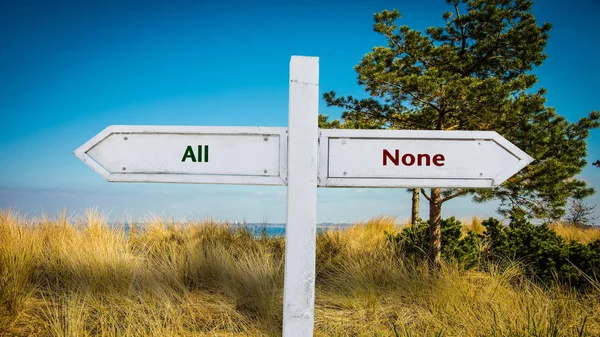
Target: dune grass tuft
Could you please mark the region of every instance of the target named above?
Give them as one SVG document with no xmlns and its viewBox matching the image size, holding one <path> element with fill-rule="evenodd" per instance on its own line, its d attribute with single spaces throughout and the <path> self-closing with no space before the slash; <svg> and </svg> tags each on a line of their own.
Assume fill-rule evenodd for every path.
<svg viewBox="0 0 600 337">
<path fill-rule="evenodd" d="M 559 222 L 556 223 L 550 225 L 550 227 L 559 235 L 563 237 L 568 241 L 578 241 L 584 243 L 589 243 L 595 241 L 600 240 L 600 227 L 582 227 Z"/>
</svg>

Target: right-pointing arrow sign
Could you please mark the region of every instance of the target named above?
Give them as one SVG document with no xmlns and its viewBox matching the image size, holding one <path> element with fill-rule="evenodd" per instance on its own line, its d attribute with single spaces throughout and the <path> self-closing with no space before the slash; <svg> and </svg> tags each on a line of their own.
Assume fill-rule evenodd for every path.
<svg viewBox="0 0 600 337">
<path fill-rule="evenodd" d="M 328 187 L 470 187 L 482 188 L 497 186 L 533 161 L 531 157 L 494 131 L 423 131 L 401 130 L 321 130 L 320 145 L 319 186 Z"/>
</svg>

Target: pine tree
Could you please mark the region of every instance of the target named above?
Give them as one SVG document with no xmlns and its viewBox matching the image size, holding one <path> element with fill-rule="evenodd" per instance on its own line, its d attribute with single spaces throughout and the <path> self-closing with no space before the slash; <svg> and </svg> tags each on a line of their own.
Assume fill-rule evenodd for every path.
<svg viewBox="0 0 600 337">
<path fill-rule="evenodd" d="M 370 94 L 370 98 L 338 97 L 334 91 L 323 94 L 328 105 L 344 108 L 341 126 L 345 128 L 447 130 L 494 130 L 532 156 L 535 161 L 501 186 L 493 189 L 448 189 L 432 188 L 428 193 L 421 188 L 422 195 L 430 202 L 430 259 L 434 266 L 440 266 L 441 236 L 440 225 L 442 204 L 456 197 L 471 195 L 475 201 L 480 202 L 496 199 L 501 201 L 499 211 L 505 215 L 526 210 L 533 217 L 558 219 L 564 214 L 566 201 L 571 197 L 582 198 L 593 193 L 593 189 L 574 177 L 585 166 L 586 142 L 590 130 L 599 126 L 600 113 L 596 111 L 574 123 L 569 122 L 552 108 L 545 105 L 545 88 L 533 90 L 538 78 L 531 71 L 546 59 L 544 52 L 551 27 L 547 22 L 539 26 L 531 10 L 532 0 L 446 0 L 452 10 L 441 15 L 446 24 L 441 27 L 430 27 L 424 32 L 414 30 L 407 26 L 395 25 L 401 17 L 399 10 L 385 10 L 374 15 L 374 30 L 387 39 L 387 45 L 375 47 L 363 57 L 355 69 L 358 75 L 358 82 Z"/>
</svg>

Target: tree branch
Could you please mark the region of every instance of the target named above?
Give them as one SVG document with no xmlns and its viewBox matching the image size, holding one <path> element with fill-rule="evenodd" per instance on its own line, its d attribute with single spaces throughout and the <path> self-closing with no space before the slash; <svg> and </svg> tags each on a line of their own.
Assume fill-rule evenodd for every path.
<svg viewBox="0 0 600 337">
<path fill-rule="evenodd" d="M 421 192 L 424 197 L 430 202 L 432 201 L 430 197 L 430 196 L 427 195 L 425 191 L 425 189 L 421 188 Z"/>
<path fill-rule="evenodd" d="M 390 118 L 390 123 L 393 122 L 400 127 L 404 127 L 410 129 L 410 128 L 415 129 L 428 129 L 428 126 L 427 126 L 423 124 L 407 120 L 403 120 L 396 118 L 395 122 L 391 116 Z"/>
<path fill-rule="evenodd" d="M 439 113 L 442 113 L 441 109 L 430 102 L 428 102 L 417 96 L 411 92 L 410 91 L 406 91 L 406 93 L 419 102 L 426 105 L 430 107 Z M 386 82 L 384 83 L 388 85 L 395 87 L 401 90 L 402 90 L 402 86 L 394 83 Z"/>
<path fill-rule="evenodd" d="M 462 72 L 463 77 L 464 76 L 468 76 L 471 72 L 476 71 L 479 66 L 493 58 L 497 57 L 495 56 L 491 56 L 498 50 L 499 46 L 499 43 L 501 35 L 501 31 L 500 30 L 496 36 L 496 42 L 493 48 L 487 52 L 485 54 L 483 57 L 479 58 L 474 62 L 471 64 L 467 70 Z"/>
<path fill-rule="evenodd" d="M 431 103 L 424 100 L 420 98 L 414 94 L 410 92 L 407 92 L 409 95 L 419 102 L 428 106 L 435 110 L 439 113 L 441 114 L 442 112 L 440 108 Z"/>
<path fill-rule="evenodd" d="M 421 57 L 417 57 L 415 56 L 411 53 L 409 53 L 404 45 L 400 43 L 399 38 L 396 34 L 395 36 L 385 36 L 389 39 L 395 44 L 397 48 L 400 53 L 404 53 L 409 57 L 417 59 L 417 62 L 421 62 L 421 63 L 425 69 L 428 69 L 428 65 Z"/>
<path fill-rule="evenodd" d="M 456 197 L 458 197 L 466 194 L 470 192 L 468 189 L 461 189 L 463 190 L 459 190 L 453 194 L 450 195 L 442 199 L 441 202 L 443 203 Z"/>
<path fill-rule="evenodd" d="M 461 32 L 461 55 L 464 55 L 466 48 L 466 37 L 464 28 L 464 24 L 459 24 Z M 461 16 L 460 15 L 458 4 L 458 2 L 455 6 L 455 11 L 457 15 L 457 20 L 460 20 Z"/>
</svg>

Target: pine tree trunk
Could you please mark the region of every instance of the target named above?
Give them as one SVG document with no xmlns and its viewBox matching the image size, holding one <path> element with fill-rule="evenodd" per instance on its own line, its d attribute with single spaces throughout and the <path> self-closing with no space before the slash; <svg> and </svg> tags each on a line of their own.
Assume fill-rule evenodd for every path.
<svg viewBox="0 0 600 337">
<path fill-rule="evenodd" d="M 432 268 L 436 270 L 440 269 L 441 265 L 441 211 L 442 201 L 440 188 L 431 188 L 430 214 L 429 213 L 430 232 L 429 230 L 430 238 L 429 257 Z"/>
<path fill-rule="evenodd" d="M 418 223 L 419 218 L 419 214 L 420 188 L 415 188 L 413 189 L 412 202 L 411 223 L 412 226 L 416 226 Z"/>
</svg>

